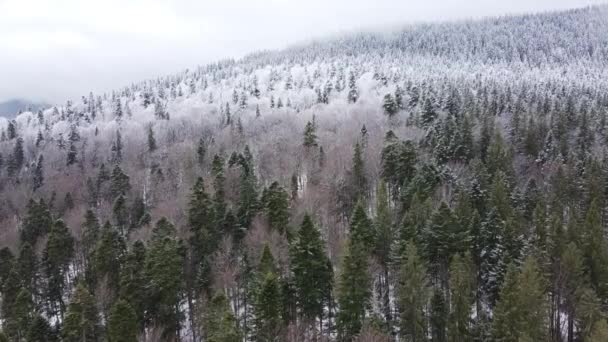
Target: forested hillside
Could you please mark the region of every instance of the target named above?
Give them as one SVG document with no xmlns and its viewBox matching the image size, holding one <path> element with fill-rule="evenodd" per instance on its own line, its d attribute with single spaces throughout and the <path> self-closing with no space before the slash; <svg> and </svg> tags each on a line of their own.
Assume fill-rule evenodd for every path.
<svg viewBox="0 0 608 342">
<path fill-rule="evenodd" d="M 608 6 L 560 12 L 411 26 L 395 32 L 348 35 L 220 62 L 131 85 L 106 94 L 92 94 L 39 112 L 24 112 L 12 120 L 0 119 L 0 341 L 416 341 L 608 341 L 608 149 Z"/>
</svg>

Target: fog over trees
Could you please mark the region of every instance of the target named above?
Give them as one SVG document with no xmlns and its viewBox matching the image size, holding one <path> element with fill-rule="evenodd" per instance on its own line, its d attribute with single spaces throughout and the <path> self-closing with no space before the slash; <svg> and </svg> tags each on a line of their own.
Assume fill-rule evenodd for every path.
<svg viewBox="0 0 608 342">
<path fill-rule="evenodd" d="M 223 61 L 132 85 L 104 94 L 86 94 L 79 100 L 35 112 L 23 112 L 12 120 L 0 119 L 0 341 L 532 341 L 608 341 L 608 218 L 608 7 L 602 6 L 559 12 L 411 26 L 395 32 L 356 34 Z"/>
</svg>

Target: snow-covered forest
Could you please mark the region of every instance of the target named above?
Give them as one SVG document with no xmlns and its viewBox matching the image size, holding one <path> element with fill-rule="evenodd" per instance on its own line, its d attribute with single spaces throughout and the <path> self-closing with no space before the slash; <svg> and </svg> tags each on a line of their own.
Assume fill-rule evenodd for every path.
<svg viewBox="0 0 608 342">
<path fill-rule="evenodd" d="M 608 149 L 608 6 L 558 12 L 410 26 L 398 31 L 339 36 L 274 51 L 257 52 L 239 60 L 226 60 L 100 94 L 91 93 L 43 111 L 21 113 L 13 120 L 0 119 L 0 341 L 458 341 L 608 341 Z"/>
</svg>

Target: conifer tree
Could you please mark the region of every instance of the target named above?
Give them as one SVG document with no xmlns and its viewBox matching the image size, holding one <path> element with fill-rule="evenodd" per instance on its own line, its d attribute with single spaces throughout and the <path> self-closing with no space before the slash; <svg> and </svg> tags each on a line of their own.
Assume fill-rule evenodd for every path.
<svg viewBox="0 0 608 342">
<path fill-rule="evenodd" d="M 318 146 L 316 132 L 316 128 L 315 126 L 312 122 L 308 121 L 305 127 L 304 134 L 304 140 L 303 145 L 308 148 L 310 147 L 314 147 Z"/>
<path fill-rule="evenodd" d="M 494 311 L 493 336 L 498 341 L 545 341 L 547 336 L 547 318 L 545 296 L 543 288 L 543 281 L 536 260 L 529 256 L 522 265 L 522 270 L 518 272 L 511 263 L 501 293 L 500 299 Z"/>
<path fill-rule="evenodd" d="M 119 165 L 115 165 L 110 178 L 110 196 L 114 199 L 121 195 L 125 195 L 130 189 L 129 176 L 125 174 Z"/>
<path fill-rule="evenodd" d="M 427 97 L 424 103 L 421 115 L 421 123 L 423 127 L 429 127 L 436 119 L 438 115 L 436 111 L 435 106 L 431 97 Z"/>
<path fill-rule="evenodd" d="M 145 323 L 145 313 L 147 300 L 146 285 L 146 280 L 144 272 L 147 251 L 144 244 L 140 241 L 136 241 L 125 258 L 124 265 L 121 270 L 120 277 L 120 298 L 127 302 L 132 309 L 134 314 L 134 318 L 138 331 L 143 331 Z"/>
<path fill-rule="evenodd" d="M 351 341 L 361 330 L 364 322 L 371 297 L 371 281 L 368 272 L 368 257 L 367 248 L 362 241 L 353 236 L 349 242 L 348 249 L 344 257 L 340 276 L 337 289 L 337 298 L 339 306 L 339 311 L 337 315 L 337 324 L 339 339 L 343 341 Z"/>
<path fill-rule="evenodd" d="M 394 99 L 392 94 L 387 94 L 384 96 L 383 105 L 384 113 L 390 118 L 391 118 L 398 112 L 398 108 L 397 104 Z"/>
<path fill-rule="evenodd" d="M 351 71 L 349 77 L 349 84 L 348 101 L 351 103 L 356 103 L 359 97 L 359 93 L 356 84 L 356 80 L 354 72 Z"/>
<path fill-rule="evenodd" d="M 107 325 L 108 335 L 108 340 L 114 342 L 132 342 L 137 340 L 137 331 L 136 316 L 134 311 L 126 300 L 118 300 L 112 307 Z"/>
<path fill-rule="evenodd" d="M 319 231 L 314 225 L 310 216 L 305 214 L 301 227 L 292 243 L 290 247 L 291 263 L 291 271 L 293 275 L 293 283 L 298 311 L 301 316 L 307 319 L 323 319 L 324 315 L 323 310 L 330 298 L 332 287 L 332 271 L 329 266 L 330 264 L 325 252 L 324 244 Z"/>
<path fill-rule="evenodd" d="M 157 148 L 157 145 L 156 140 L 154 136 L 154 132 L 151 124 L 148 128 L 148 149 L 150 152 L 154 152 Z"/>
<path fill-rule="evenodd" d="M 47 320 L 43 317 L 41 315 L 37 314 L 30 323 L 26 337 L 26 341 L 31 342 L 52 342 L 57 340 L 56 333 L 51 327 Z"/>
<path fill-rule="evenodd" d="M 116 134 L 116 140 L 112 142 L 111 149 L 111 162 L 114 164 L 120 164 L 122 161 L 122 149 L 123 147 L 122 142 L 122 138 L 120 133 L 117 129 Z"/>
<path fill-rule="evenodd" d="M 416 246 L 411 242 L 409 242 L 406 249 L 406 254 L 400 270 L 399 280 L 399 286 L 397 296 L 401 317 L 401 336 L 409 341 L 418 342 L 427 340 L 427 319 L 425 313 L 430 293 L 426 272 L 426 267 L 423 261 L 418 254 Z"/>
<path fill-rule="evenodd" d="M 99 331 L 99 325 L 97 312 L 94 299 L 82 281 L 76 287 L 67 310 L 61 331 L 63 341 L 69 342 L 98 341 Z"/>
<path fill-rule="evenodd" d="M 352 162 L 351 181 L 353 192 L 353 196 L 354 202 L 358 200 L 365 200 L 368 196 L 368 182 L 365 170 L 365 164 L 363 158 L 363 152 L 360 144 L 357 142 L 354 147 L 353 157 Z"/>
<path fill-rule="evenodd" d="M 268 245 L 265 244 L 258 269 L 258 283 L 255 295 L 254 309 L 255 323 L 255 336 L 257 340 L 269 341 L 276 340 L 280 335 L 281 331 L 283 307 L 282 306 L 281 285 L 275 269 L 274 261 Z"/>
<path fill-rule="evenodd" d="M 361 200 L 356 205 L 352 215 L 350 226 L 350 233 L 351 239 L 362 243 L 365 248 L 367 252 L 371 252 L 375 248 L 376 236 L 373 225 L 366 213 Z"/>
<path fill-rule="evenodd" d="M 446 301 L 441 289 L 435 288 L 433 295 L 430 301 L 430 325 L 432 340 L 434 342 L 443 342 L 447 341 L 447 337 L 446 333 L 447 323 L 448 309 Z"/>
<path fill-rule="evenodd" d="M 380 291 L 379 295 L 382 307 L 382 312 L 386 321 L 390 323 L 392 317 L 390 301 L 391 295 L 390 276 L 389 271 L 390 267 L 393 263 L 391 249 L 395 236 L 396 232 L 392 223 L 392 216 L 389 199 L 385 182 L 381 178 L 376 195 L 376 216 L 374 220 L 375 239 L 374 254 L 378 260 L 382 269 L 382 278 L 380 281 Z"/>
<path fill-rule="evenodd" d="M 43 155 L 40 155 L 36 164 L 36 166 L 33 173 L 33 181 L 32 179 L 33 187 L 34 192 L 44 185 L 44 164 L 43 166 L 44 159 Z"/>
<path fill-rule="evenodd" d="M 474 298 L 473 299 L 474 280 L 472 272 L 472 266 L 469 260 L 468 256 L 461 257 L 460 255 L 455 255 L 450 266 L 450 309 L 448 321 L 448 341 L 452 342 L 465 341 L 470 339 L 470 326 L 472 306 Z"/>
<path fill-rule="evenodd" d="M 61 318 L 65 310 L 65 304 L 63 298 L 63 294 L 66 284 L 68 269 L 74 253 L 74 240 L 65 224 L 62 220 L 57 220 L 53 225 L 49 233 L 47 243 L 43 255 L 43 260 L 46 276 L 48 280 L 47 289 L 47 298 L 49 305 L 49 310 L 51 315 L 56 315 Z"/>
<path fill-rule="evenodd" d="M 278 182 L 273 182 L 266 192 L 262 199 L 263 205 L 265 206 L 270 228 L 282 233 L 288 232 L 289 212 L 288 195 L 284 188 L 280 186 Z"/>
<path fill-rule="evenodd" d="M 207 153 L 207 148 L 205 142 L 203 138 L 200 138 L 198 142 L 197 151 L 197 158 L 199 165 L 202 165 L 205 159 L 206 151 Z"/>
<path fill-rule="evenodd" d="M 179 303 L 183 288 L 183 256 L 181 242 L 177 239 L 175 228 L 166 218 L 161 218 L 156 224 L 152 233 L 152 239 L 147 253 L 144 271 L 148 283 L 147 292 L 147 302 L 148 306 L 146 311 L 152 324 L 163 328 L 163 339 L 170 340 L 178 337 L 181 324 L 182 316 L 179 310 Z"/>
<path fill-rule="evenodd" d="M 221 293 L 214 296 L 211 300 L 205 320 L 205 327 L 206 337 L 205 341 L 212 342 L 242 342 L 242 335 L 239 329 L 238 323 L 234 315 L 230 309 L 228 301 L 224 294 Z"/>
</svg>

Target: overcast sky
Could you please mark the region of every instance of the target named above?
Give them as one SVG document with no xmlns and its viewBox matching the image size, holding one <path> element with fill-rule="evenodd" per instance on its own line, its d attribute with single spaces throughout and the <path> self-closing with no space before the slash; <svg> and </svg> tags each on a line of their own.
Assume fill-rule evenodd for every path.
<svg viewBox="0 0 608 342">
<path fill-rule="evenodd" d="M 239 57 L 256 50 L 282 47 L 305 40 L 332 34 L 364 29 L 379 29 L 412 22 L 445 20 L 578 7 L 605 2 L 605 0 L 175 0 L 0 0 L 0 101 L 12 98 L 24 98 L 62 104 L 68 98 L 76 98 L 91 91 L 102 92 L 145 79 L 168 74 L 226 57 Z"/>
</svg>

